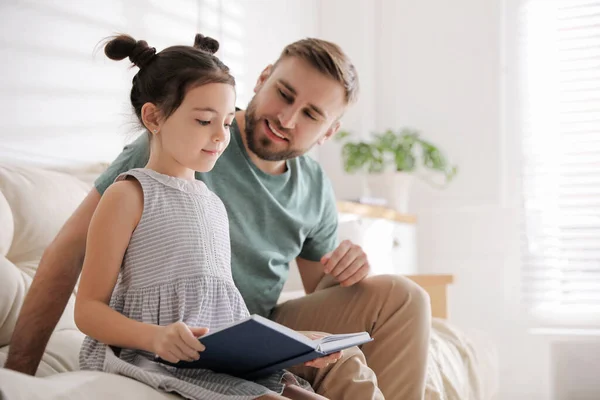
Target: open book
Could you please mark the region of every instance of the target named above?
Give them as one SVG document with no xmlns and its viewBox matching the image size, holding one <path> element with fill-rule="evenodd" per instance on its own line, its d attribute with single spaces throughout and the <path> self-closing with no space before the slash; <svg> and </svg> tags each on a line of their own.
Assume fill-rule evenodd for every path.
<svg viewBox="0 0 600 400">
<path fill-rule="evenodd" d="M 205 351 L 200 353 L 200 359 L 192 362 L 182 361 L 175 364 L 156 358 L 159 362 L 180 368 L 203 368 L 247 379 L 254 379 L 268 375 L 273 372 L 306 362 L 353 346 L 357 346 L 373 340 L 367 332 L 332 335 L 314 340 L 309 339 L 304 335 L 268 319 L 257 315 L 253 315 L 243 320 L 214 332 L 207 334 L 199 339 L 206 347 Z"/>
</svg>

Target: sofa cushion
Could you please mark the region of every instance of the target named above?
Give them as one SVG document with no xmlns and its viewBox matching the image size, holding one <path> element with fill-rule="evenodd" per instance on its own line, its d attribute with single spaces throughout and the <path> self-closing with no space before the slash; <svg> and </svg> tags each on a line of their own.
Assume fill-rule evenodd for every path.
<svg viewBox="0 0 600 400">
<path fill-rule="evenodd" d="M 14 231 L 12 242 L 6 257 L 14 263 L 32 260 L 40 258 L 44 250 L 50 243 L 68 218 L 90 190 L 90 186 L 78 179 L 62 173 L 38 168 L 6 165 L 0 165 L 0 189 L 7 201 L 12 211 Z"/>
<path fill-rule="evenodd" d="M 102 170 L 104 166 L 63 172 L 29 166 L 21 166 L 0 164 L 0 365 L 4 364 L 10 340 L 27 291 L 36 272 L 44 249 L 49 245 L 63 225 L 87 194 L 92 186 L 93 180 Z M 84 335 L 77 330 L 73 317 L 75 296 L 71 297 L 55 329 L 44 354 L 37 375 L 44 376 L 78 369 L 78 354 Z"/>
<path fill-rule="evenodd" d="M 174 394 L 156 390 L 145 384 L 123 376 L 93 371 L 81 371 L 58 374 L 44 378 L 37 378 L 7 370 L 0 369 L 0 382 L 4 382 L 0 390 L 0 398 L 14 399 L 43 400 L 100 400 L 113 398 L 155 400 L 179 400 L 182 398 Z"/>
<path fill-rule="evenodd" d="M 63 330 L 61 331 L 55 331 L 50 338 L 35 375 L 38 377 L 45 377 L 60 373 L 75 371 L 79 369 L 78 364 L 79 351 L 82 343 L 85 336 L 81 332 L 74 330 Z M 6 360 L 10 346 L 0 347 L 0 371 Z"/>
<path fill-rule="evenodd" d="M 0 255 L 5 256 L 8 252 L 13 239 L 14 231 L 14 221 L 11 208 L 8 202 L 0 189 Z"/>
<path fill-rule="evenodd" d="M 3 256 L 0 255 L 0 347 L 8 344 L 24 299 L 31 282 L 31 278 L 20 270 L 11 262 Z"/>
</svg>

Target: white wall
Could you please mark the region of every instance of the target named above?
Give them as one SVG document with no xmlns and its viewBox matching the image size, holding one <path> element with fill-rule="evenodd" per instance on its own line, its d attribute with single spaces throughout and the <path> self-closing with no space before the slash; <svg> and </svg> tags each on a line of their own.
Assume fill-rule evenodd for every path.
<svg viewBox="0 0 600 400">
<path fill-rule="evenodd" d="M 381 1 L 363 0 L 329 0 L 321 2 L 319 36 L 324 39 L 332 41 L 340 45 L 354 63 L 359 74 L 360 90 L 360 95 L 356 104 L 349 109 L 342 120 L 342 130 L 348 130 L 359 137 L 365 137 L 376 128 L 379 98 L 379 85 L 382 81 L 377 79 L 380 71 L 379 50 L 381 46 L 378 38 L 379 34 L 377 27 L 380 22 L 380 14 L 377 10 Z M 364 189 L 364 179 L 345 174 L 341 168 L 340 144 L 333 139 L 323 145 L 318 149 L 319 161 L 329 176 L 331 180 L 335 182 L 334 187 L 337 196 L 341 199 L 353 199 L 361 195 Z"/>
<path fill-rule="evenodd" d="M 166 2 L 157 0 L 63 1 L 41 0 L 22 0 L 0 3 L 0 51 L 3 61 L 0 65 L 0 107 L 4 118 L 0 135 L 0 160 L 36 162 L 43 164 L 66 165 L 112 160 L 137 133 L 128 98 L 132 76 L 138 69 L 128 69 L 128 61 L 116 62 L 107 59 L 100 48 L 95 54 L 95 47 L 100 40 L 117 32 L 126 32 L 138 39 L 144 39 L 158 50 L 174 44 L 191 44 L 196 32 L 207 33 L 221 41 L 221 49 L 218 53 L 231 68 L 238 80 L 238 106 L 245 108 L 251 96 L 253 85 L 261 70 L 276 59 L 285 44 L 306 36 L 315 36 L 318 23 L 318 0 L 312 0 L 257 0 L 250 3 L 240 0 L 181 0 Z"/>
<path fill-rule="evenodd" d="M 517 156 L 514 133 L 506 108 L 510 94 L 506 89 L 513 72 L 505 63 L 507 51 L 503 23 L 514 10 L 504 4 L 503 0 L 459 0 L 452 2 L 433 0 L 410 1 L 382 0 L 375 1 L 328 1 L 322 12 L 322 35 L 338 42 L 354 59 L 358 66 L 361 80 L 367 83 L 367 93 L 344 120 L 345 126 L 365 137 L 370 129 L 413 127 L 443 148 L 461 168 L 458 177 L 446 191 L 435 190 L 418 181 L 411 195 L 411 210 L 418 215 L 418 254 L 420 273 L 452 273 L 456 278 L 450 292 L 450 319 L 466 331 L 482 331 L 496 343 L 499 356 L 500 399 L 523 400 L 549 399 L 551 395 L 549 346 L 547 338 L 530 336 L 519 303 L 519 270 Z M 361 195 L 363 188 L 341 170 L 338 144 L 330 143 L 321 148 L 319 159 L 335 182 L 336 194 L 342 198 L 353 198 Z M 342 6 L 345 18 L 336 18 Z"/>
</svg>

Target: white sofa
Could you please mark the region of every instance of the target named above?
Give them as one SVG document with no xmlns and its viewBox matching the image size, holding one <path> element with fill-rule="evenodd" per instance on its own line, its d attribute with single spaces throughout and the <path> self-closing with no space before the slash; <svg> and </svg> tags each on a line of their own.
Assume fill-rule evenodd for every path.
<svg viewBox="0 0 600 400">
<path fill-rule="evenodd" d="M 107 166 L 101 165 L 85 169 L 69 170 L 44 169 L 28 166 L 14 166 L 0 163 L 0 366 L 4 365 L 15 324 L 22 304 L 44 250 L 64 223 L 91 188 L 95 177 Z M 84 335 L 74 326 L 73 311 L 75 290 L 48 344 L 35 378 L 0 367 L 0 399 L 63 399 L 94 400 L 114 398 L 147 399 L 174 399 L 179 397 L 154 390 L 145 385 L 124 377 L 97 372 L 78 371 L 78 354 Z M 495 384 L 494 371 L 483 373 L 482 368 L 494 367 L 494 360 L 484 363 L 489 356 L 487 349 L 476 354 L 472 343 L 459 331 L 444 321 L 434 319 L 428 376 L 427 399 L 487 399 L 495 387 L 484 389 L 485 378 Z M 292 282 L 285 287 L 296 290 L 301 287 L 299 282 Z M 295 297 L 299 293 L 287 291 L 281 299 Z M 293 279 L 299 280 L 296 272 Z"/>
<path fill-rule="evenodd" d="M 69 173 L 31 167 L 19 167 L 0 164 L 0 365 L 4 365 L 8 351 L 10 339 L 23 301 L 44 250 L 64 223 L 91 188 L 93 180 L 103 167 L 73 171 Z M 0 368 L 0 399 L 88 399 L 123 398 L 158 399 L 179 398 L 173 395 L 155 391 L 145 385 L 124 377 L 94 372 L 78 371 L 78 352 L 84 336 L 77 328 L 73 320 L 74 292 L 50 340 L 36 375 L 45 379 L 35 378 Z"/>
</svg>

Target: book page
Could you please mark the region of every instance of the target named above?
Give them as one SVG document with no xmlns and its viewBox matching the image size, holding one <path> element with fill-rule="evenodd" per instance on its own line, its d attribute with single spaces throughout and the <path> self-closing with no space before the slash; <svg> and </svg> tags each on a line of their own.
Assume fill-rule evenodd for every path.
<svg viewBox="0 0 600 400">
<path fill-rule="evenodd" d="M 316 341 L 320 344 L 323 343 L 333 342 L 350 338 L 363 336 L 366 332 L 359 332 L 361 333 L 342 334 L 330 335 Z"/>
<path fill-rule="evenodd" d="M 363 344 L 369 342 L 373 340 L 367 332 L 361 332 L 363 333 L 350 334 L 334 335 L 321 339 L 319 344 L 317 350 L 325 353 L 329 353 L 341 350 L 346 348 Z"/>
</svg>

